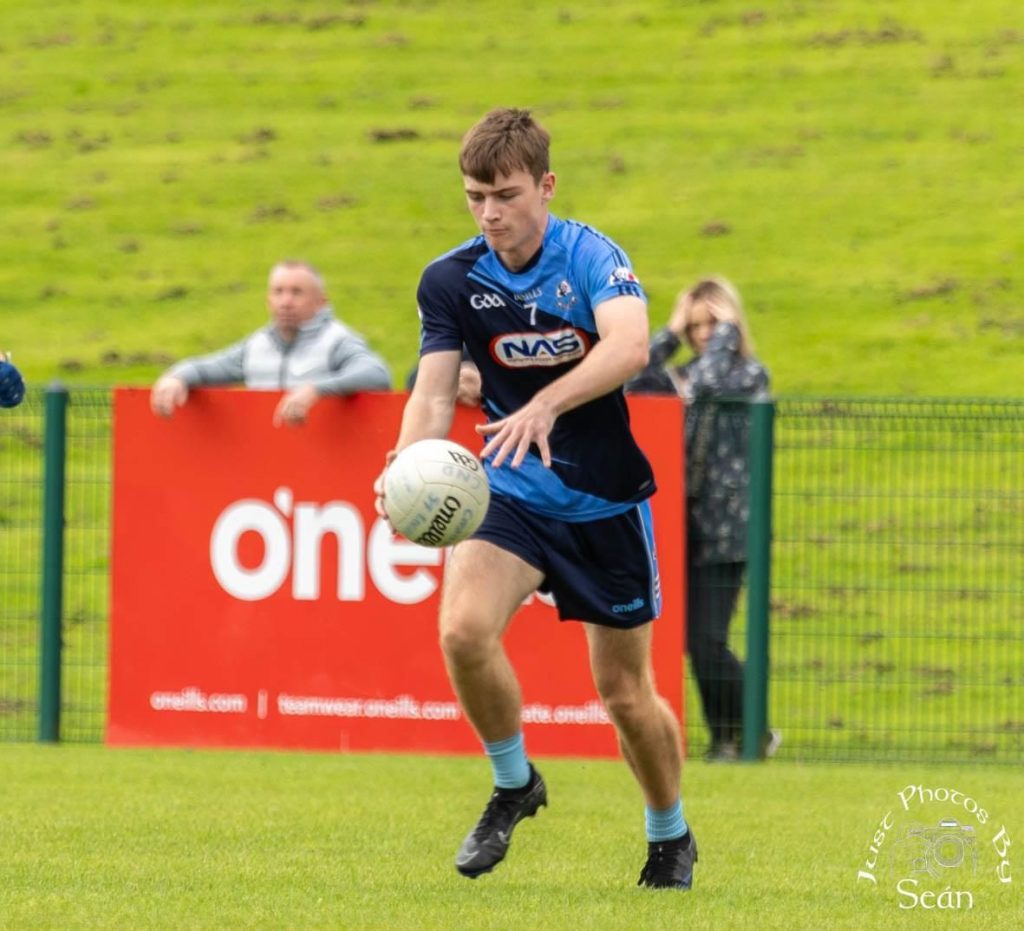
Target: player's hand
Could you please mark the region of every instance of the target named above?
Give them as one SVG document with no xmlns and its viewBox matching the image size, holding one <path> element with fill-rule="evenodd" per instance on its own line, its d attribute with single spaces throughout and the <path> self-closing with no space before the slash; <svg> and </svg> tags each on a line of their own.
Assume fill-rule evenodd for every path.
<svg viewBox="0 0 1024 931">
<path fill-rule="evenodd" d="M 314 385 L 302 385 L 287 392 L 282 398 L 274 412 L 273 425 L 278 428 L 283 425 L 292 426 L 300 426 L 306 422 L 310 410 L 320 398 L 320 393 Z"/>
<path fill-rule="evenodd" d="M 384 506 L 385 491 L 384 488 L 384 479 L 388 468 L 397 456 L 396 450 L 389 450 L 385 456 L 385 464 L 384 468 L 374 482 L 373 487 L 375 498 L 374 504 L 376 513 L 387 521 L 388 516 Z"/>
<path fill-rule="evenodd" d="M 460 367 L 457 393 L 456 398 L 457 402 L 468 407 L 480 407 L 482 399 L 482 388 L 480 372 L 476 365 L 471 362 L 463 362 Z"/>
<path fill-rule="evenodd" d="M 551 458 L 548 437 L 554 425 L 557 415 L 542 399 L 535 397 L 525 406 L 507 417 L 497 421 L 476 426 L 477 432 L 489 438 L 480 455 L 481 460 L 495 453 L 491 465 L 497 469 L 511 455 L 511 468 L 518 468 L 525 458 L 531 445 L 537 445 L 543 465 L 550 468 Z"/>
<path fill-rule="evenodd" d="M 186 403 L 189 392 L 188 385 L 181 379 L 174 376 L 161 376 L 154 385 L 151 394 L 151 409 L 155 415 L 170 418 L 175 410 Z"/>
</svg>

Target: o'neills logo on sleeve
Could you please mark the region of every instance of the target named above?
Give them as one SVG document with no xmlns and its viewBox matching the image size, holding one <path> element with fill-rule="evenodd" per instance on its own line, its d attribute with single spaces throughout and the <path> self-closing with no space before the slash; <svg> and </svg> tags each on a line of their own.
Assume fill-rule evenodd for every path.
<svg viewBox="0 0 1024 931">
<path fill-rule="evenodd" d="M 575 328 L 568 327 L 546 333 L 526 332 L 501 334 L 493 339 L 490 345 L 490 353 L 497 363 L 508 368 L 538 367 L 559 365 L 582 358 L 590 348 L 590 341 L 585 333 Z"/>
</svg>

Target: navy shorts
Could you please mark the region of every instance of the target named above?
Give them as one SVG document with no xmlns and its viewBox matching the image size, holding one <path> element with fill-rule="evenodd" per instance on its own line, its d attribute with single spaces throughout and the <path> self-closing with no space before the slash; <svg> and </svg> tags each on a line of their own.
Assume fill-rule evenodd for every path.
<svg viewBox="0 0 1024 931">
<path fill-rule="evenodd" d="M 618 516 L 585 522 L 567 522 L 534 513 L 515 500 L 503 495 L 493 495 L 484 521 L 472 538 L 484 540 L 516 555 L 545 574 L 539 590 L 553 596 L 561 620 L 578 620 L 621 629 L 637 627 L 659 616 L 661 608 L 661 595 L 650 505 L 645 501 Z"/>
</svg>

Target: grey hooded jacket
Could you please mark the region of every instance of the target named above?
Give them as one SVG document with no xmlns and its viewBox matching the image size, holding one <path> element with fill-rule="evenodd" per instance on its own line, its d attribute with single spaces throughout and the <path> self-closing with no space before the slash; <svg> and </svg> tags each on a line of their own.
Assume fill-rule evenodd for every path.
<svg viewBox="0 0 1024 931">
<path fill-rule="evenodd" d="M 171 367 L 167 374 L 181 379 L 190 387 L 244 383 L 246 387 L 256 389 L 288 389 L 311 383 L 324 395 L 344 395 L 364 390 L 385 390 L 391 388 L 391 376 L 385 361 L 370 349 L 363 338 L 336 319 L 330 306 L 324 306 L 306 323 L 302 325 L 293 341 L 286 344 L 273 324 L 269 324 L 226 349 L 182 361 Z"/>
</svg>

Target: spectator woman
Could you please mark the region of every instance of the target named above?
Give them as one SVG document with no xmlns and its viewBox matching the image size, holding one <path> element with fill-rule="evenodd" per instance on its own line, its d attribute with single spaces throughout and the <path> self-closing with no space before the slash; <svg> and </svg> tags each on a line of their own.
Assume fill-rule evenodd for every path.
<svg viewBox="0 0 1024 931">
<path fill-rule="evenodd" d="M 748 401 L 768 397 L 769 373 L 755 356 L 739 293 L 727 280 L 708 277 L 679 294 L 667 324 L 651 337 L 649 365 L 626 386 L 632 393 L 676 393 L 686 402 L 687 645 L 710 736 L 709 760 L 724 761 L 738 759 L 742 732 L 743 667 L 728 645 L 729 628 L 745 573 L 748 516 Z M 694 355 L 680 367 L 668 364 L 685 340 Z M 774 752 L 779 736 L 774 731 L 766 738 L 768 752 Z"/>
</svg>

